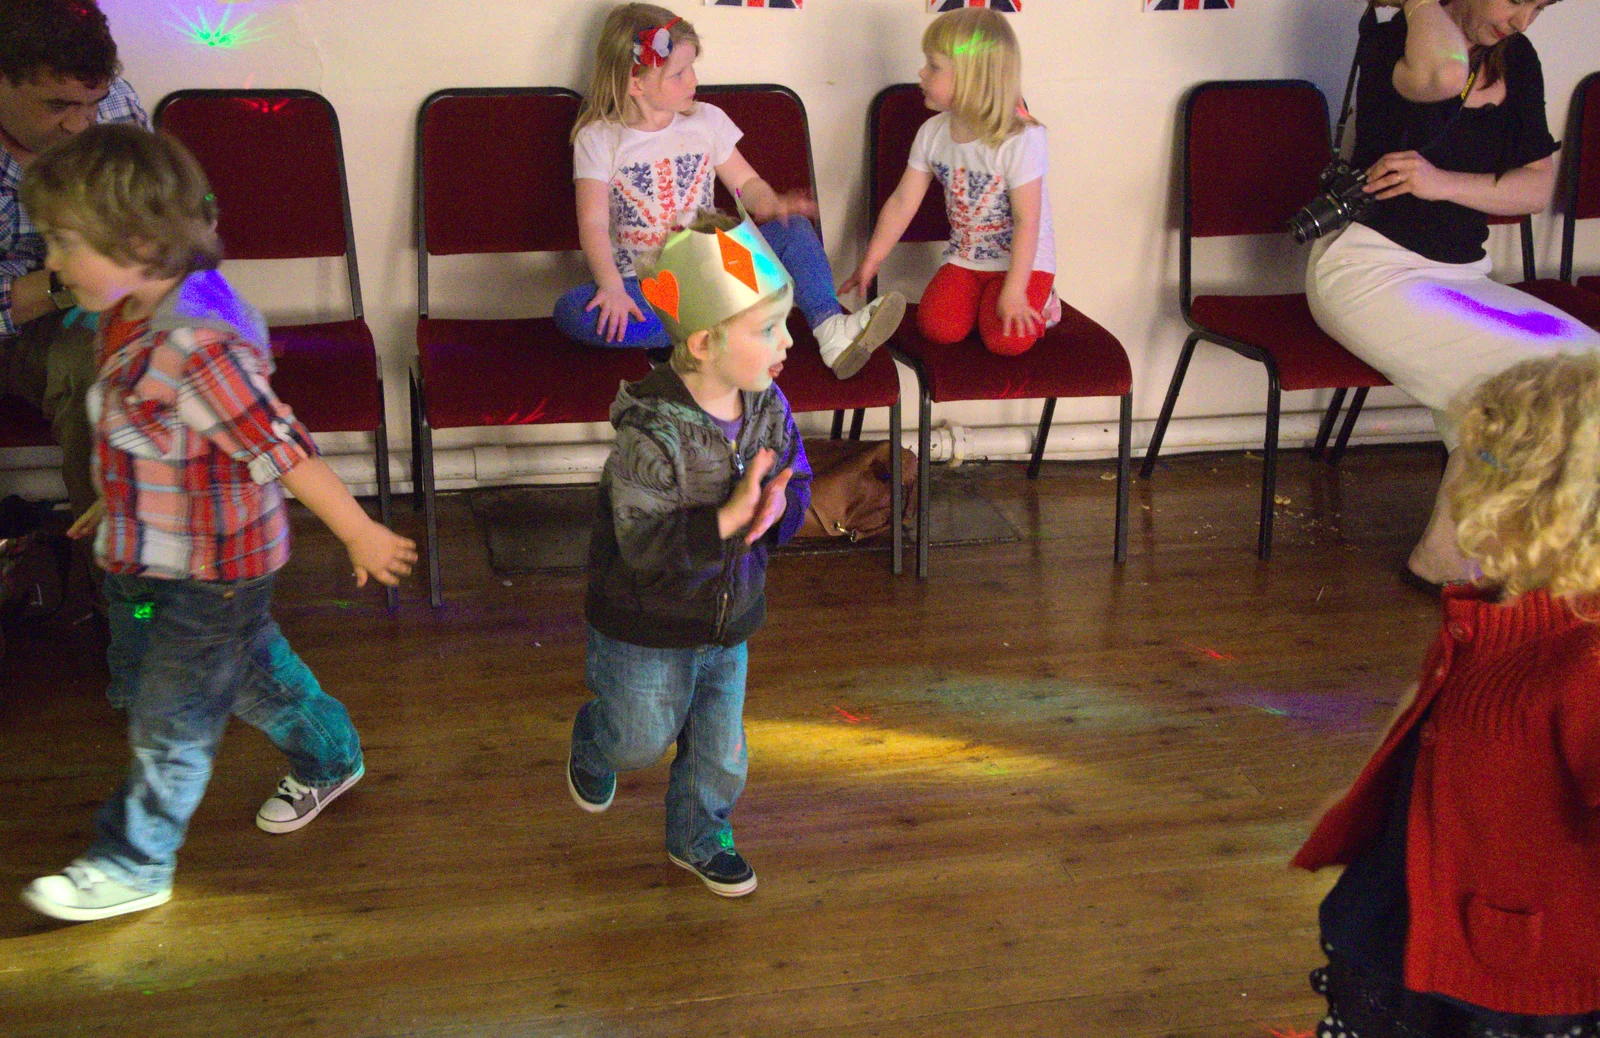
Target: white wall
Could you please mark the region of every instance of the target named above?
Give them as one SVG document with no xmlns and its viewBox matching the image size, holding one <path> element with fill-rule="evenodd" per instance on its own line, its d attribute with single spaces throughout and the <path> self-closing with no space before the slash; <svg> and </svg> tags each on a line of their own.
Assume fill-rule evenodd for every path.
<svg viewBox="0 0 1600 1038">
<path fill-rule="evenodd" d="M 1337 106 L 1362 5 L 1356 0 L 1239 0 L 1235 11 L 1144 14 L 1139 0 L 1031 0 L 1014 21 L 1025 51 L 1025 90 L 1031 109 L 1050 129 L 1053 196 L 1063 297 L 1120 336 L 1133 361 L 1137 416 L 1154 418 L 1185 333 L 1176 306 L 1174 123 L 1182 93 L 1197 80 L 1300 76 L 1315 81 Z M 414 253 L 412 249 L 412 144 L 416 110 L 439 87 L 502 85 L 585 86 L 595 35 L 609 0 L 174 0 L 101 0 L 119 42 L 128 76 L 150 107 L 177 87 L 304 87 L 328 95 L 342 119 L 368 316 L 386 360 L 396 447 L 405 448 L 403 372 L 414 347 Z M 913 80 L 920 65 L 919 37 L 929 18 L 922 0 L 809 0 L 803 12 L 724 9 L 671 0 L 665 5 L 693 20 L 708 49 L 697 67 L 702 83 L 778 82 L 796 89 L 809 109 L 826 241 L 840 280 L 852 269 L 865 233 L 864 142 L 867 103 L 884 84 Z M 1580 0 L 1551 7 L 1529 33 L 1543 58 L 1552 127 L 1559 136 L 1574 83 L 1599 66 L 1600 4 Z M 1265 406 L 1261 368 L 1214 348 L 1201 348 L 1180 403 L 1181 415 L 1256 414 Z M 301 313 L 307 295 L 335 302 L 333 268 L 244 270 L 237 264 L 227 271 L 271 314 Z M 1196 254 L 1229 284 L 1298 286 L 1299 250 L 1249 243 Z M 434 269 L 441 294 L 512 311 L 550 297 L 551 286 L 516 285 L 482 264 Z M 174 28 L 178 10 L 211 20 L 251 15 L 256 38 L 233 50 L 202 47 Z M 969 425 L 1032 422 L 1036 403 L 960 405 L 939 411 Z M 478 432 L 449 442 L 598 438 L 600 429 Z M 1115 401 L 1062 402 L 1057 422 L 1114 419 Z M 1542 269 L 1553 274 L 1558 236 L 1553 220 L 1538 219 Z M 1600 233 L 1581 237 L 1581 267 L 1600 268 Z M 1494 253 L 1510 275 L 1517 256 L 1507 234 Z M 1291 393 L 1286 410 L 1310 409 L 1325 398 Z M 1374 394 L 1372 405 L 1407 403 L 1391 389 Z"/>
</svg>

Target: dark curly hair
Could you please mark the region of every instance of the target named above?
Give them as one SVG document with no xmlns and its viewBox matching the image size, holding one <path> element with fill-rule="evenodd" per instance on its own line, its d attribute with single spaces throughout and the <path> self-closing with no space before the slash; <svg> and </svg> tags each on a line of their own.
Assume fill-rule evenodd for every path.
<svg viewBox="0 0 1600 1038">
<path fill-rule="evenodd" d="M 120 70 L 116 47 L 106 19 L 94 0 L 2 0 L 6 9 L 0 24 L 0 73 L 13 83 L 31 82 L 44 73 L 77 80 L 93 87 L 112 79 Z"/>
</svg>

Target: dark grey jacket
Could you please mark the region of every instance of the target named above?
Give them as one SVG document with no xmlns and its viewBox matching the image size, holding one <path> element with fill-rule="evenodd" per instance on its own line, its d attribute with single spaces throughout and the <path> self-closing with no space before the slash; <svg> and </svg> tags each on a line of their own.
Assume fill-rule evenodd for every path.
<svg viewBox="0 0 1600 1038">
<path fill-rule="evenodd" d="M 697 404 L 671 365 L 661 364 L 645 379 L 622 386 L 610 412 L 617 440 L 601 477 L 598 510 L 589 552 L 586 615 L 589 623 L 610 638 L 648 647 L 676 648 L 710 644 L 733 646 L 747 639 L 765 619 L 764 578 L 769 549 L 788 540 L 799 527 L 809 505 L 811 470 L 785 397 L 775 386 L 760 393 L 743 393 L 744 420 L 735 445 Z M 784 516 L 752 546 L 740 536 L 721 539 L 716 516 L 759 449 L 771 448 L 778 459 L 771 474 L 792 467 Z"/>
</svg>

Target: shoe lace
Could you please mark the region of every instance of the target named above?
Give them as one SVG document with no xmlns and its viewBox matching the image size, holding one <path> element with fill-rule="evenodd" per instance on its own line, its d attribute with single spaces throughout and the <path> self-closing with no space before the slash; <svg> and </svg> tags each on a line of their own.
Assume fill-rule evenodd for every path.
<svg viewBox="0 0 1600 1038">
<path fill-rule="evenodd" d="M 79 890 L 88 890 L 97 884 L 105 882 L 108 878 L 104 872 L 95 866 L 82 862 L 75 862 L 63 868 L 63 873 Z"/>
<path fill-rule="evenodd" d="M 276 795 L 286 797 L 291 800 L 296 801 L 303 798 L 306 794 L 314 791 L 315 787 L 307 786 L 300 783 L 291 776 L 286 776 L 280 781 Z"/>
</svg>

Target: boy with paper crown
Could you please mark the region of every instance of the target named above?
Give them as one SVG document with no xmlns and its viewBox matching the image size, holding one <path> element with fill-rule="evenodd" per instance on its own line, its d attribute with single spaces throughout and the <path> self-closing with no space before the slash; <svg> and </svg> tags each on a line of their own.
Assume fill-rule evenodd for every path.
<svg viewBox="0 0 1600 1038">
<path fill-rule="evenodd" d="M 640 287 L 675 343 L 672 358 L 641 381 L 622 386 L 610 413 L 617 440 L 601 477 L 598 512 L 589 555 L 587 683 L 594 697 L 575 717 L 567 773 L 568 791 L 581 809 L 596 814 L 611 806 L 618 771 L 650 767 L 676 741 L 667 794 L 666 843 L 669 861 L 696 874 L 716 894 L 734 898 L 755 890 L 756 875 L 735 847 L 729 817 L 746 780 L 747 758 L 742 721 L 747 665 L 746 641 L 765 619 L 764 577 L 768 551 L 792 537 L 808 508 L 811 472 L 784 394 L 774 384 L 791 342 L 786 327 L 794 287 L 782 264 L 741 207 L 740 220 L 712 212 L 668 238 L 654 263 L 646 266 Z"/>
</svg>

